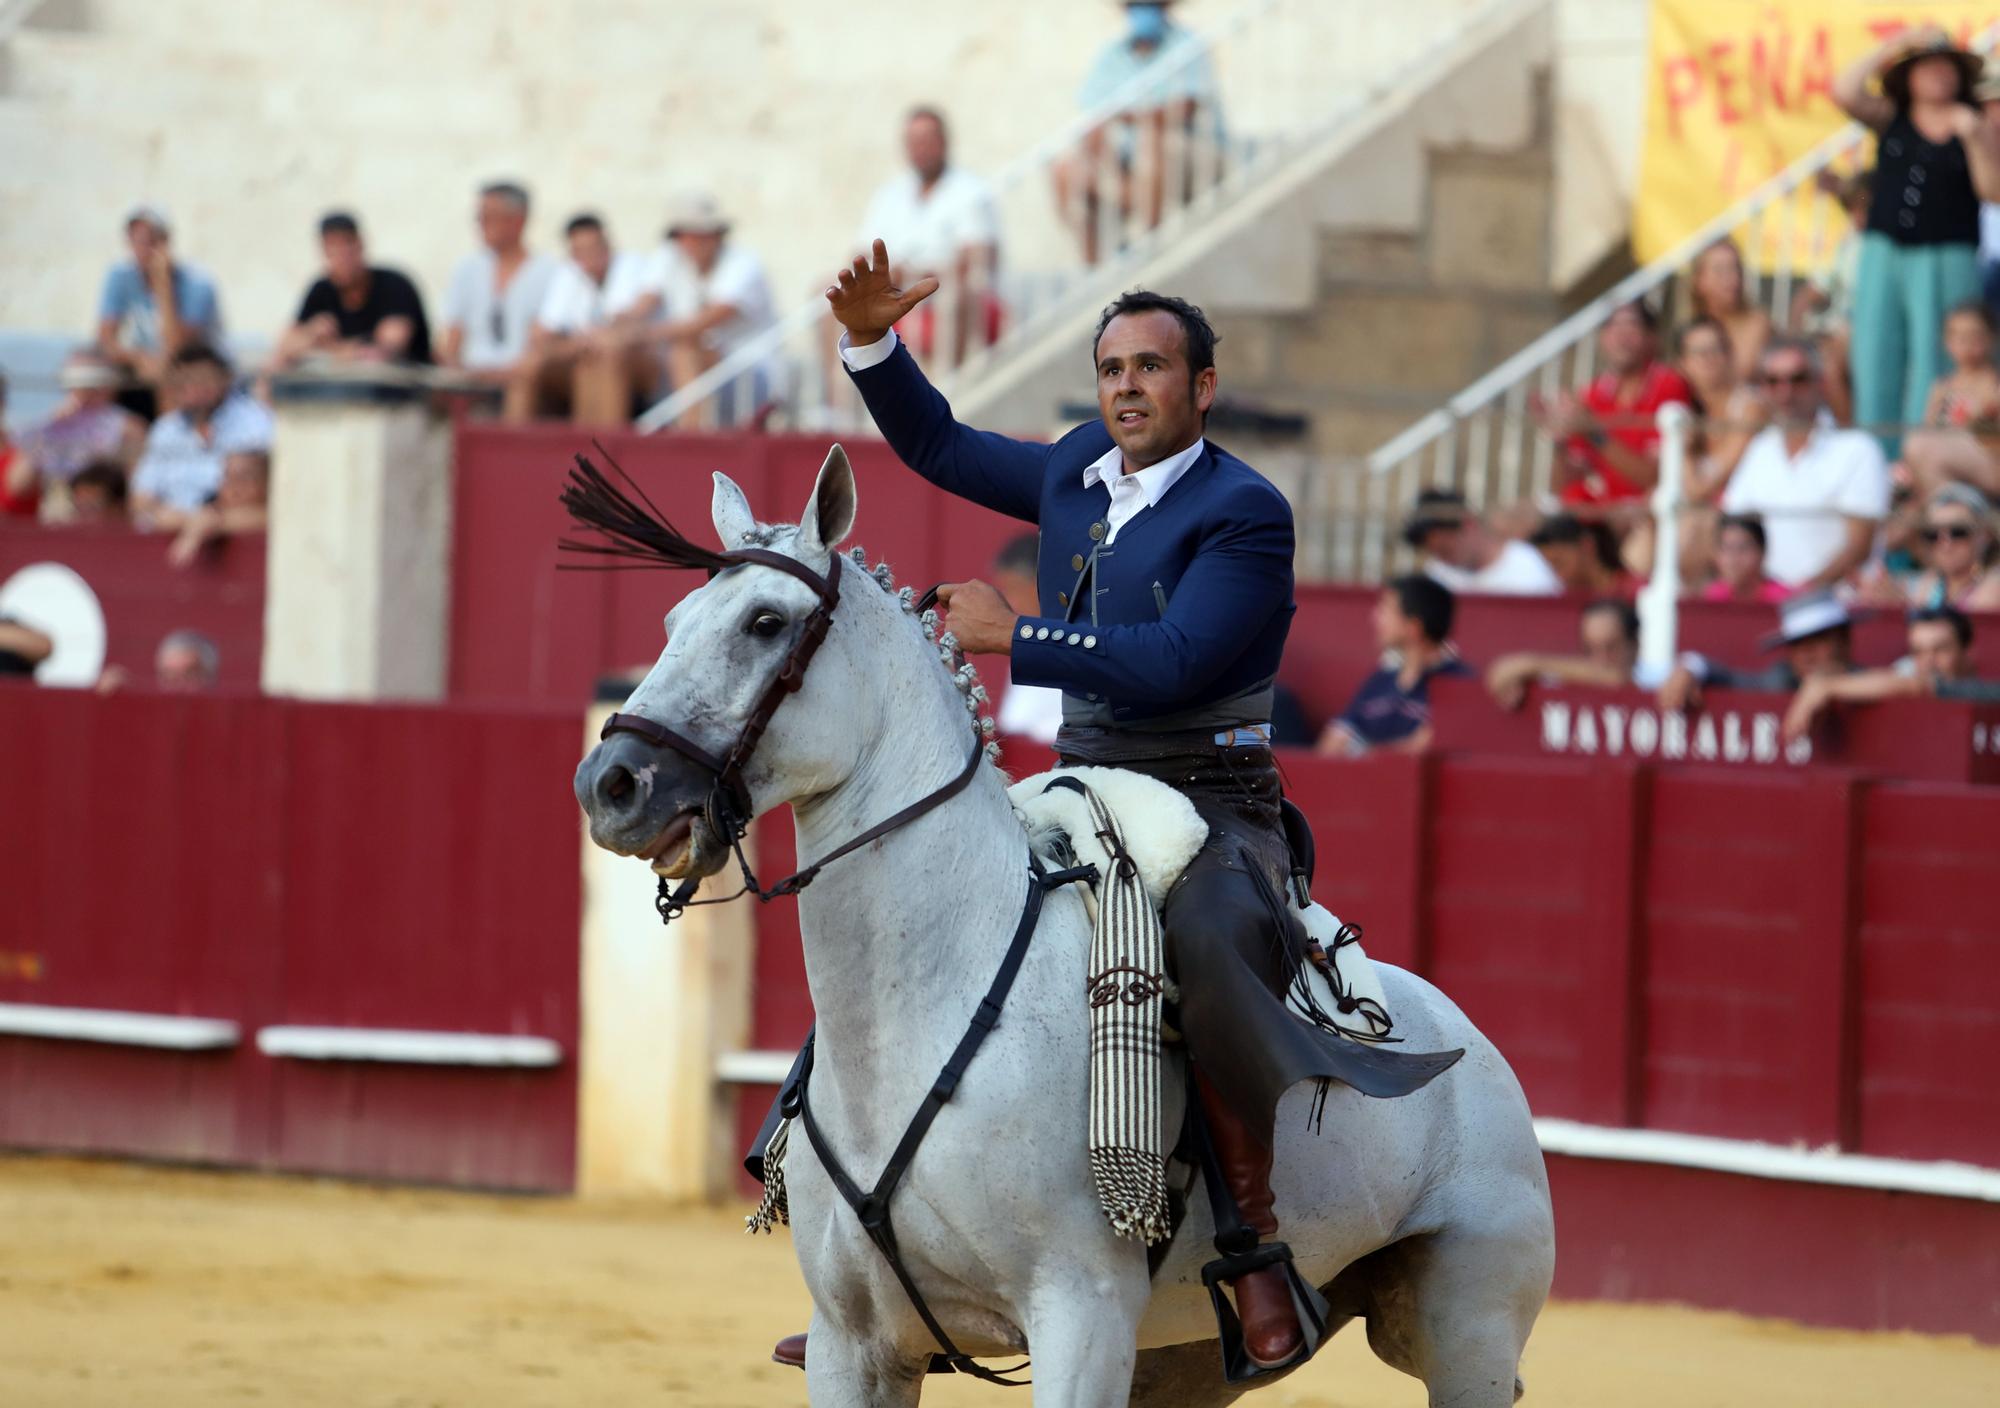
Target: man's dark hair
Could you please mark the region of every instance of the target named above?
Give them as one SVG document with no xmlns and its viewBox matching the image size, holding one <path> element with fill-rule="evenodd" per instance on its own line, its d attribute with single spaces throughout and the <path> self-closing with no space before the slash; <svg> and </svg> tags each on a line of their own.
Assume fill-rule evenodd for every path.
<svg viewBox="0 0 2000 1408">
<path fill-rule="evenodd" d="M 1566 511 L 1549 516 L 1526 539 L 1532 546 L 1589 544 L 1600 565 L 1611 571 L 1621 570 L 1623 566 L 1615 536 L 1607 524 L 1596 520 L 1587 522 Z"/>
<path fill-rule="evenodd" d="M 1421 551 L 1430 533 L 1434 530 L 1461 527 L 1471 515 L 1464 495 L 1456 490 L 1427 487 L 1419 492 L 1413 511 L 1405 520 L 1402 536 L 1408 546 Z"/>
<path fill-rule="evenodd" d="M 113 506 L 122 507 L 127 503 L 129 482 L 125 469 L 116 460 L 98 459 L 89 463 L 71 479 L 72 494 L 77 488 L 95 486 L 102 489 L 108 502 Z"/>
<path fill-rule="evenodd" d="M 1010 571 L 1020 572 L 1032 576 L 1037 572 L 1040 540 L 1039 533 L 1031 531 L 1019 534 L 1007 541 L 996 554 L 991 569 L 997 572 Z"/>
<path fill-rule="evenodd" d="M 1156 311 L 1168 312 L 1179 322 L 1184 333 L 1189 367 L 1189 383 L 1192 388 L 1200 373 L 1215 366 L 1215 347 L 1219 340 L 1202 310 L 1185 299 L 1137 288 L 1123 294 L 1104 309 L 1093 338 L 1093 369 L 1096 364 L 1098 346 L 1107 327 L 1118 316 Z"/>
<path fill-rule="evenodd" d="M 324 215 L 319 222 L 319 234 L 323 239 L 336 234 L 360 239 L 360 230 L 357 219 L 350 213 L 343 211 L 333 211 Z"/>
<path fill-rule="evenodd" d="M 1767 547 L 1766 532 L 1760 516 L 1753 514 L 1726 514 L 1719 519 L 1717 525 L 1717 537 L 1720 538 L 1721 533 L 1731 528 L 1742 530 L 1752 538 L 1761 554 Z"/>
<path fill-rule="evenodd" d="M 492 196 L 501 198 L 516 206 L 523 214 L 527 213 L 530 207 L 529 193 L 525 187 L 517 182 L 509 180 L 496 180 L 480 186 L 478 194 L 482 197 Z"/>
<path fill-rule="evenodd" d="M 580 212 L 572 217 L 565 225 L 564 232 L 566 238 L 585 230 L 594 231 L 601 235 L 604 233 L 604 226 L 600 217 L 592 212 Z"/>
<path fill-rule="evenodd" d="M 197 341 L 186 344 L 171 356 L 168 366 L 173 369 L 181 369 L 201 365 L 211 365 L 226 374 L 230 374 L 232 369 L 226 357 L 210 344 Z"/>
<path fill-rule="evenodd" d="M 1913 610 L 1908 617 L 1908 625 L 1914 625 L 1935 622 L 1944 622 L 1950 625 L 1961 648 L 1969 648 L 1973 638 L 1973 627 L 1970 618 L 1956 607 L 1945 604 Z"/>
<path fill-rule="evenodd" d="M 1385 587 L 1395 595 L 1399 608 L 1404 615 L 1416 621 L 1427 639 L 1434 644 L 1441 644 L 1449 637 L 1455 613 L 1455 599 L 1453 593 L 1441 583 L 1430 577 L 1420 574 L 1408 574 L 1391 579 Z"/>
<path fill-rule="evenodd" d="M 1585 605 L 1579 614 L 1579 623 L 1592 615 L 1601 613 L 1612 616 L 1618 623 L 1623 637 L 1628 643 L 1635 645 L 1639 642 L 1640 625 L 1638 614 L 1632 603 L 1623 599 L 1607 597 L 1595 599 Z"/>
<path fill-rule="evenodd" d="M 1613 307 L 1607 317 L 1614 316 L 1618 313 L 1629 310 L 1634 313 L 1649 332 L 1658 332 L 1660 325 L 1660 315 L 1653 305 L 1642 297 L 1636 297 Z"/>
</svg>

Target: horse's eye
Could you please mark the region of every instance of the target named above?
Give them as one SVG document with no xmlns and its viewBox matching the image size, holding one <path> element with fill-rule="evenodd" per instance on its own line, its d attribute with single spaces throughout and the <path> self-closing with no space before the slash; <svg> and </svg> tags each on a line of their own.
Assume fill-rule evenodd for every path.
<svg viewBox="0 0 2000 1408">
<path fill-rule="evenodd" d="M 760 638 L 767 639 L 773 638 L 781 632 L 785 624 L 784 618 L 775 612 L 763 610 L 754 614 L 747 625 L 747 631 Z"/>
</svg>

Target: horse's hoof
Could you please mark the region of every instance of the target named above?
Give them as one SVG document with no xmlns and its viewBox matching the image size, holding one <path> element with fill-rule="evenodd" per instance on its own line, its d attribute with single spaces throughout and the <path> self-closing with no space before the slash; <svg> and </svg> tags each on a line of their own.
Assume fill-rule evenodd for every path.
<svg viewBox="0 0 2000 1408">
<path fill-rule="evenodd" d="M 1298 1357 L 1305 1343 L 1292 1300 L 1288 1281 L 1283 1266 L 1270 1266 L 1241 1276 L 1233 1283 L 1245 1354 L 1256 1367 L 1267 1370 L 1283 1367 Z"/>
<path fill-rule="evenodd" d="M 771 1357 L 775 1363 L 804 1370 L 805 1366 L 807 1343 L 807 1334 L 799 1333 L 782 1338 L 775 1346 Z"/>
</svg>

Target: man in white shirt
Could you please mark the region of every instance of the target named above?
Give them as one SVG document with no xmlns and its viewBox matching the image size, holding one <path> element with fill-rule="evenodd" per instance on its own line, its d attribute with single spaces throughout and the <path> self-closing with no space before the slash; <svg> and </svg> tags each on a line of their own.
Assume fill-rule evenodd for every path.
<svg viewBox="0 0 2000 1408">
<path fill-rule="evenodd" d="M 898 253 L 898 282 L 907 287 L 926 275 L 940 279 L 941 291 L 917 309 L 897 331 L 916 356 L 926 363 L 942 345 L 949 365 L 956 365 L 970 346 L 990 344 L 999 332 L 999 307 L 994 291 L 999 245 L 998 211 L 991 190 L 981 178 L 948 162 L 948 133 L 943 116 L 932 107 L 911 110 L 904 127 L 904 149 L 910 167 L 878 188 L 871 199 L 857 237 L 857 248 L 867 250 L 877 238 Z"/>
<path fill-rule="evenodd" d="M 530 200 L 524 188 L 511 182 L 494 182 L 480 189 L 476 216 L 483 247 L 459 262 L 446 292 L 439 362 L 443 366 L 461 369 L 497 386 L 505 384 L 528 347 L 529 331 L 558 267 L 554 258 L 531 254 L 523 241 Z"/>
<path fill-rule="evenodd" d="M 651 393 L 660 378 L 657 355 L 637 339 L 638 328 L 613 321 L 645 299 L 646 259 L 632 252 L 614 252 L 600 217 L 584 212 L 572 218 L 564 229 L 570 257 L 552 275 L 529 334 L 529 345 L 508 383 L 505 418 L 518 421 L 567 410 L 577 424 L 619 425 L 630 419 L 634 393 Z"/>
<path fill-rule="evenodd" d="M 1525 542 L 1496 535 L 1481 517 L 1470 510 L 1462 494 L 1450 490 L 1428 489 L 1421 491 L 1414 511 L 1404 524 L 1404 541 L 1425 557 L 1424 572 L 1457 594 L 1558 595 L 1563 590 L 1561 581 L 1542 554 Z"/>
<path fill-rule="evenodd" d="M 1836 428 L 1825 414 L 1817 354 L 1810 344 L 1787 338 L 1773 339 L 1760 358 L 1758 380 L 1774 421 L 1747 446 L 1720 500 L 1724 514 L 1760 514 L 1767 538 L 1765 570 L 1770 578 L 1802 592 L 1829 587 L 1842 582 L 1869 559 L 1880 524 L 1888 515 L 1891 491 L 1889 469 L 1878 440 L 1866 432 Z"/>
<path fill-rule="evenodd" d="M 623 316 L 644 324 L 647 343 L 664 348 L 668 382 L 679 389 L 759 338 L 777 324 L 775 307 L 763 265 L 754 252 L 728 239 L 730 224 L 714 197 L 698 192 L 677 199 L 667 230 L 667 244 L 648 259 L 645 281 L 647 294 Z M 715 395 L 677 423 L 684 428 L 729 427 L 748 423 L 770 399 L 772 388 L 768 366 L 762 358 L 726 383 Z"/>
<path fill-rule="evenodd" d="M 142 526 L 160 531 L 177 530 L 215 497 L 223 484 L 226 461 L 237 456 L 268 456 L 274 430 L 270 413 L 253 398 L 233 388 L 233 374 L 226 360 L 206 344 L 192 344 L 177 352 L 169 362 L 164 390 L 174 409 L 154 422 L 130 484 L 131 511 Z"/>
</svg>

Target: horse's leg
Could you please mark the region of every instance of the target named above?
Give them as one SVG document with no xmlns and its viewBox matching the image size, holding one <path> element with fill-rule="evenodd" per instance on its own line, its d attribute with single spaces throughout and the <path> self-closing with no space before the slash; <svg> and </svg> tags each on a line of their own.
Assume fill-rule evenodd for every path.
<svg viewBox="0 0 2000 1408">
<path fill-rule="evenodd" d="M 808 1399 L 813 1408 L 917 1408 L 927 1360 L 906 1364 L 887 1362 L 869 1344 L 828 1324 L 823 1317 L 815 1314 L 809 1333 L 810 1346 L 806 1364 Z"/>
<path fill-rule="evenodd" d="M 1036 1408 L 1126 1408 L 1134 1377 L 1137 1329 L 1150 1289 L 1142 1259 L 1131 1257 L 1129 1265 L 1098 1277 L 1083 1268 L 1060 1284 L 1047 1286 L 1035 1296 L 1026 1319 Z"/>
<path fill-rule="evenodd" d="M 1547 1241 L 1527 1228 L 1520 1234 L 1451 1230 L 1408 1239 L 1369 1257 L 1366 1313 L 1370 1343 L 1380 1359 L 1424 1381 L 1432 1408 L 1510 1408 L 1523 1390 L 1517 1373 L 1522 1350 L 1547 1293 L 1552 1266 Z"/>
</svg>

